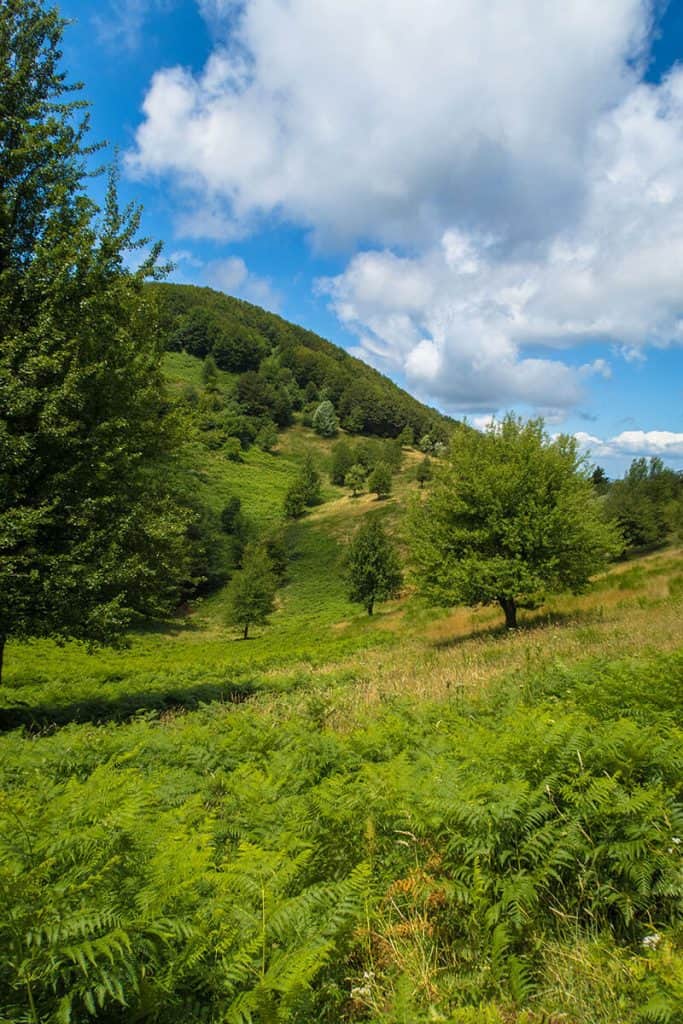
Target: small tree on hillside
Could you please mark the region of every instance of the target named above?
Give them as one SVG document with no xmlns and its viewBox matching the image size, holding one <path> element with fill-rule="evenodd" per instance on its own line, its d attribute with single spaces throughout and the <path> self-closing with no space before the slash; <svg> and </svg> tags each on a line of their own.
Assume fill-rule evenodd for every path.
<svg viewBox="0 0 683 1024">
<path fill-rule="evenodd" d="M 305 459 L 299 475 L 299 479 L 302 491 L 304 495 L 306 505 L 310 506 L 318 504 L 321 499 L 321 479 L 320 474 L 316 467 L 312 457 L 309 453 Z"/>
<path fill-rule="evenodd" d="M 336 436 L 338 432 L 339 424 L 332 401 L 326 400 L 319 405 L 314 414 L 312 422 L 313 428 L 320 436 L 328 438 Z"/>
<path fill-rule="evenodd" d="M 413 447 L 415 443 L 415 437 L 413 428 L 409 426 L 405 426 L 398 436 L 398 440 L 403 447 Z"/>
<path fill-rule="evenodd" d="M 207 390 L 212 390 L 218 387 L 218 375 L 216 363 L 213 356 L 210 354 L 206 356 L 202 365 L 201 375 L 202 383 Z"/>
<path fill-rule="evenodd" d="M 385 499 L 390 495 L 392 486 L 392 479 L 390 467 L 385 463 L 381 462 L 376 465 L 368 480 L 368 488 L 370 492 L 376 493 L 378 499 Z"/>
<path fill-rule="evenodd" d="M 604 518 L 602 503 L 596 494 L 583 458 L 579 455 L 576 440 L 565 435 L 550 440 L 540 419 L 523 422 L 510 414 L 500 423 L 492 424 L 484 434 L 474 430 L 461 433 L 452 447 L 448 463 L 442 467 L 427 500 L 414 509 L 412 524 L 413 548 L 417 563 L 417 576 L 422 592 L 437 604 L 501 604 L 508 629 L 516 626 L 517 607 L 535 607 L 546 594 L 566 590 L 578 593 L 622 546 L 618 529 Z"/>
<path fill-rule="evenodd" d="M 433 474 L 432 463 L 428 456 L 426 456 L 418 466 L 416 472 L 416 478 L 419 483 L 420 488 L 423 488 L 425 483 L 432 479 Z"/>
<path fill-rule="evenodd" d="M 275 608 L 276 579 L 270 559 L 263 548 L 246 548 L 243 559 L 243 567 L 231 580 L 228 591 L 228 611 L 227 620 L 229 624 L 239 626 L 242 631 L 243 639 L 248 639 L 249 628 L 253 625 L 265 625 Z"/>
<path fill-rule="evenodd" d="M 347 472 L 345 478 L 345 485 L 351 489 L 353 497 L 356 497 L 363 489 L 366 477 L 366 470 L 361 464 L 356 463 Z"/>
<path fill-rule="evenodd" d="M 333 484 L 344 485 L 346 474 L 355 462 L 354 452 L 350 444 L 344 440 L 340 440 L 332 446 L 332 455 L 330 471 L 330 479 Z"/>
<path fill-rule="evenodd" d="M 368 615 L 372 615 L 375 603 L 397 596 L 403 582 L 403 578 L 397 553 L 392 543 L 386 534 L 378 517 L 373 515 L 361 525 L 351 543 L 348 554 L 348 565 L 349 597 L 351 601 L 362 604 L 366 608 Z"/>
</svg>

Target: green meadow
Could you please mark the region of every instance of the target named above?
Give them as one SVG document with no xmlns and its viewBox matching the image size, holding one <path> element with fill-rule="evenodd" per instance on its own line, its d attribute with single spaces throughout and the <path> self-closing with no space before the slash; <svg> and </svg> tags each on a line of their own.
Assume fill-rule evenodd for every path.
<svg viewBox="0 0 683 1024">
<path fill-rule="evenodd" d="M 283 526 L 289 564 L 271 621 L 246 642 L 227 624 L 225 589 L 198 601 L 174 619 L 137 632 L 120 651 L 37 641 L 8 644 L 0 716 L 0 761 L 1 1011 L 6 1022 L 88 1021 L 333 1022 L 492 1024 L 606 1024 L 682 1021 L 683 977 L 680 954 L 681 842 L 683 552 L 674 546 L 612 567 L 581 596 L 562 595 L 521 617 L 520 629 L 506 634 L 497 609 L 428 609 L 407 581 L 403 594 L 370 617 L 347 599 L 343 560 L 349 539 L 365 513 L 382 510 L 387 528 L 405 552 L 404 511 L 420 494 L 415 474 L 419 453 L 408 451 L 386 502 L 324 483 L 321 503 L 299 520 L 282 524 L 282 497 L 310 451 L 325 474 L 331 445 L 295 424 L 270 454 L 252 447 L 236 463 L 194 441 L 196 485 L 217 511 L 234 494 L 258 529 Z M 198 361 L 172 355 L 170 377 L 186 382 Z"/>
</svg>

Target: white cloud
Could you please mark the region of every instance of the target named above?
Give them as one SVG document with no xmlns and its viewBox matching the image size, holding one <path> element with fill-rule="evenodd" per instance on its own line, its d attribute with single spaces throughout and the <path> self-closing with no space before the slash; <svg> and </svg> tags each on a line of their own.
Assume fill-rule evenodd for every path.
<svg viewBox="0 0 683 1024">
<path fill-rule="evenodd" d="M 203 277 L 207 284 L 217 289 L 275 311 L 280 308 L 280 298 L 267 279 L 254 274 L 249 271 L 245 262 L 240 257 L 233 257 L 222 260 L 211 261 L 204 266 Z"/>
<path fill-rule="evenodd" d="M 597 118 L 630 91 L 637 74 L 625 60 L 641 52 L 649 26 L 645 0 L 572 0 L 571 4 L 541 4 L 531 0 L 405 0 L 372 5 L 363 0 L 246 0 L 241 4 L 218 0 L 202 0 L 200 6 L 213 25 L 223 24 L 225 43 L 218 43 L 199 76 L 179 67 L 160 70 L 154 77 L 145 100 L 134 163 L 140 173 L 172 173 L 201 196 L 225 200 L 233 216 L 248 221 L 271 211 L 312 228 L 319 238 L 373 238 L 386 243 L 428 241 L 440 236 L 445 225 L 478 226 L 518 242 L 541 238 L 580 209 L 584 194 L 582 167 Z"/>
<path fill-rule="evenodd" d="M 183 233 L 233 238 L 274 217 L 310 230 L 317 244 L 363 246 L 338 277 L 320 283 L 342 323 L 358 335 L 360 355 L 452 409 L 486 412 L 522 402 L 557 418 L 580 403 L 591 378 L 611 375 L 606 357 L 582 363 L 561 353 L 584 342 L 600 343 L 629 360 L 642 358 L 647 345 L 683 344 L 680 268 L 683 264 L 683 67 L 657 86 L 641 81 L 654 0 L 574 0 L 566 5 L 533 0 L 411 0 L 370 5 L 364 0 L 199 0 L 219 40 L 200 75 L 178 67 L 159 70 L 150 84 L 129 168 L 139 175 L 168 175 L 186 191 L 192 211 L 179 226 Z"/>
<path fill-rule="evenodd" d="M 615 457 L 619 456 L 646 457 L 658 456 L 673 460 L 683 459 L 683 434 L 664 430 L 629 430 L 605 440 L 585 432 L 579 432 L 574 435 L 581 445 L 595 457 Z"/>
</svg>

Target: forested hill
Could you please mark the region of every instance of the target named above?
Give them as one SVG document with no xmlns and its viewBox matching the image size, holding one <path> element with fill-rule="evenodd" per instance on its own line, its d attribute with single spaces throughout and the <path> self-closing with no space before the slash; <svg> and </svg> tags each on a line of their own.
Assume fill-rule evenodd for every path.
<svg viewBox="0 0 683 1024">
<path fill-rule="evenodd" d="M 311 412 L 323 399 L 332 402 L 342 427 L 352 433 L 395 437 L 408 427 L 417 439 L 428 435 L 433 443 L 444 443 L 456 426 L 456 421 L 421 403 L 379 372 L 318 335 L 259 307 L 208 288 L 171 284 L 150 284 L 158 302 L 160 323 L 168 351 L 183 351 L 201 358 L 212 356 L 218 369 L 239 376 L 240 404 L 254 416 L 269 416 L 277 426 L 288 426 L 293 408 Z"/>
</svg>

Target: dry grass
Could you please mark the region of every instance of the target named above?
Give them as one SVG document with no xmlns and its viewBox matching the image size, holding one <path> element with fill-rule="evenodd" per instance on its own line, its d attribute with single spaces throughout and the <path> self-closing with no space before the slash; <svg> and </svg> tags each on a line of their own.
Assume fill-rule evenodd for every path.
<svg viewBox="0 0 683 1024">
<path fill-rule="evenodd" d="M 560 595 L 538 611 L 521 613 L 519 629 L 507 633 L 502 626 L 502 615 L 496 608 L 457 609 L 443 618 L 423 626 L 406 626 L 405 609 L 400 601 L 377 619 L 376 628 L 395 631 L 403 637 L 398 643 L 354 655 L 323 670 L 305 665 L 289 666 L 288 673 L 294 671 L 313 689 L 325 694 L 330 703 L 326 722 L 333 727 L 347 731 L 370 710 L 396 698 L 424 701 L 450 700 L 483 692 L 494 681 L 502 677 L 533 672 L 594 657 L 613 659 L 642 653 L 673 650 L 683 644 L 683 602 L 680 592 L 669 596 L 669 584 L 683 570 L 683 549 L 669 550 L 616 566 L 595 581 L 595 588 L 582 596 Z M 339 622 L 335 628 L 344 629 L 347 623 Z"/>
</svg>

